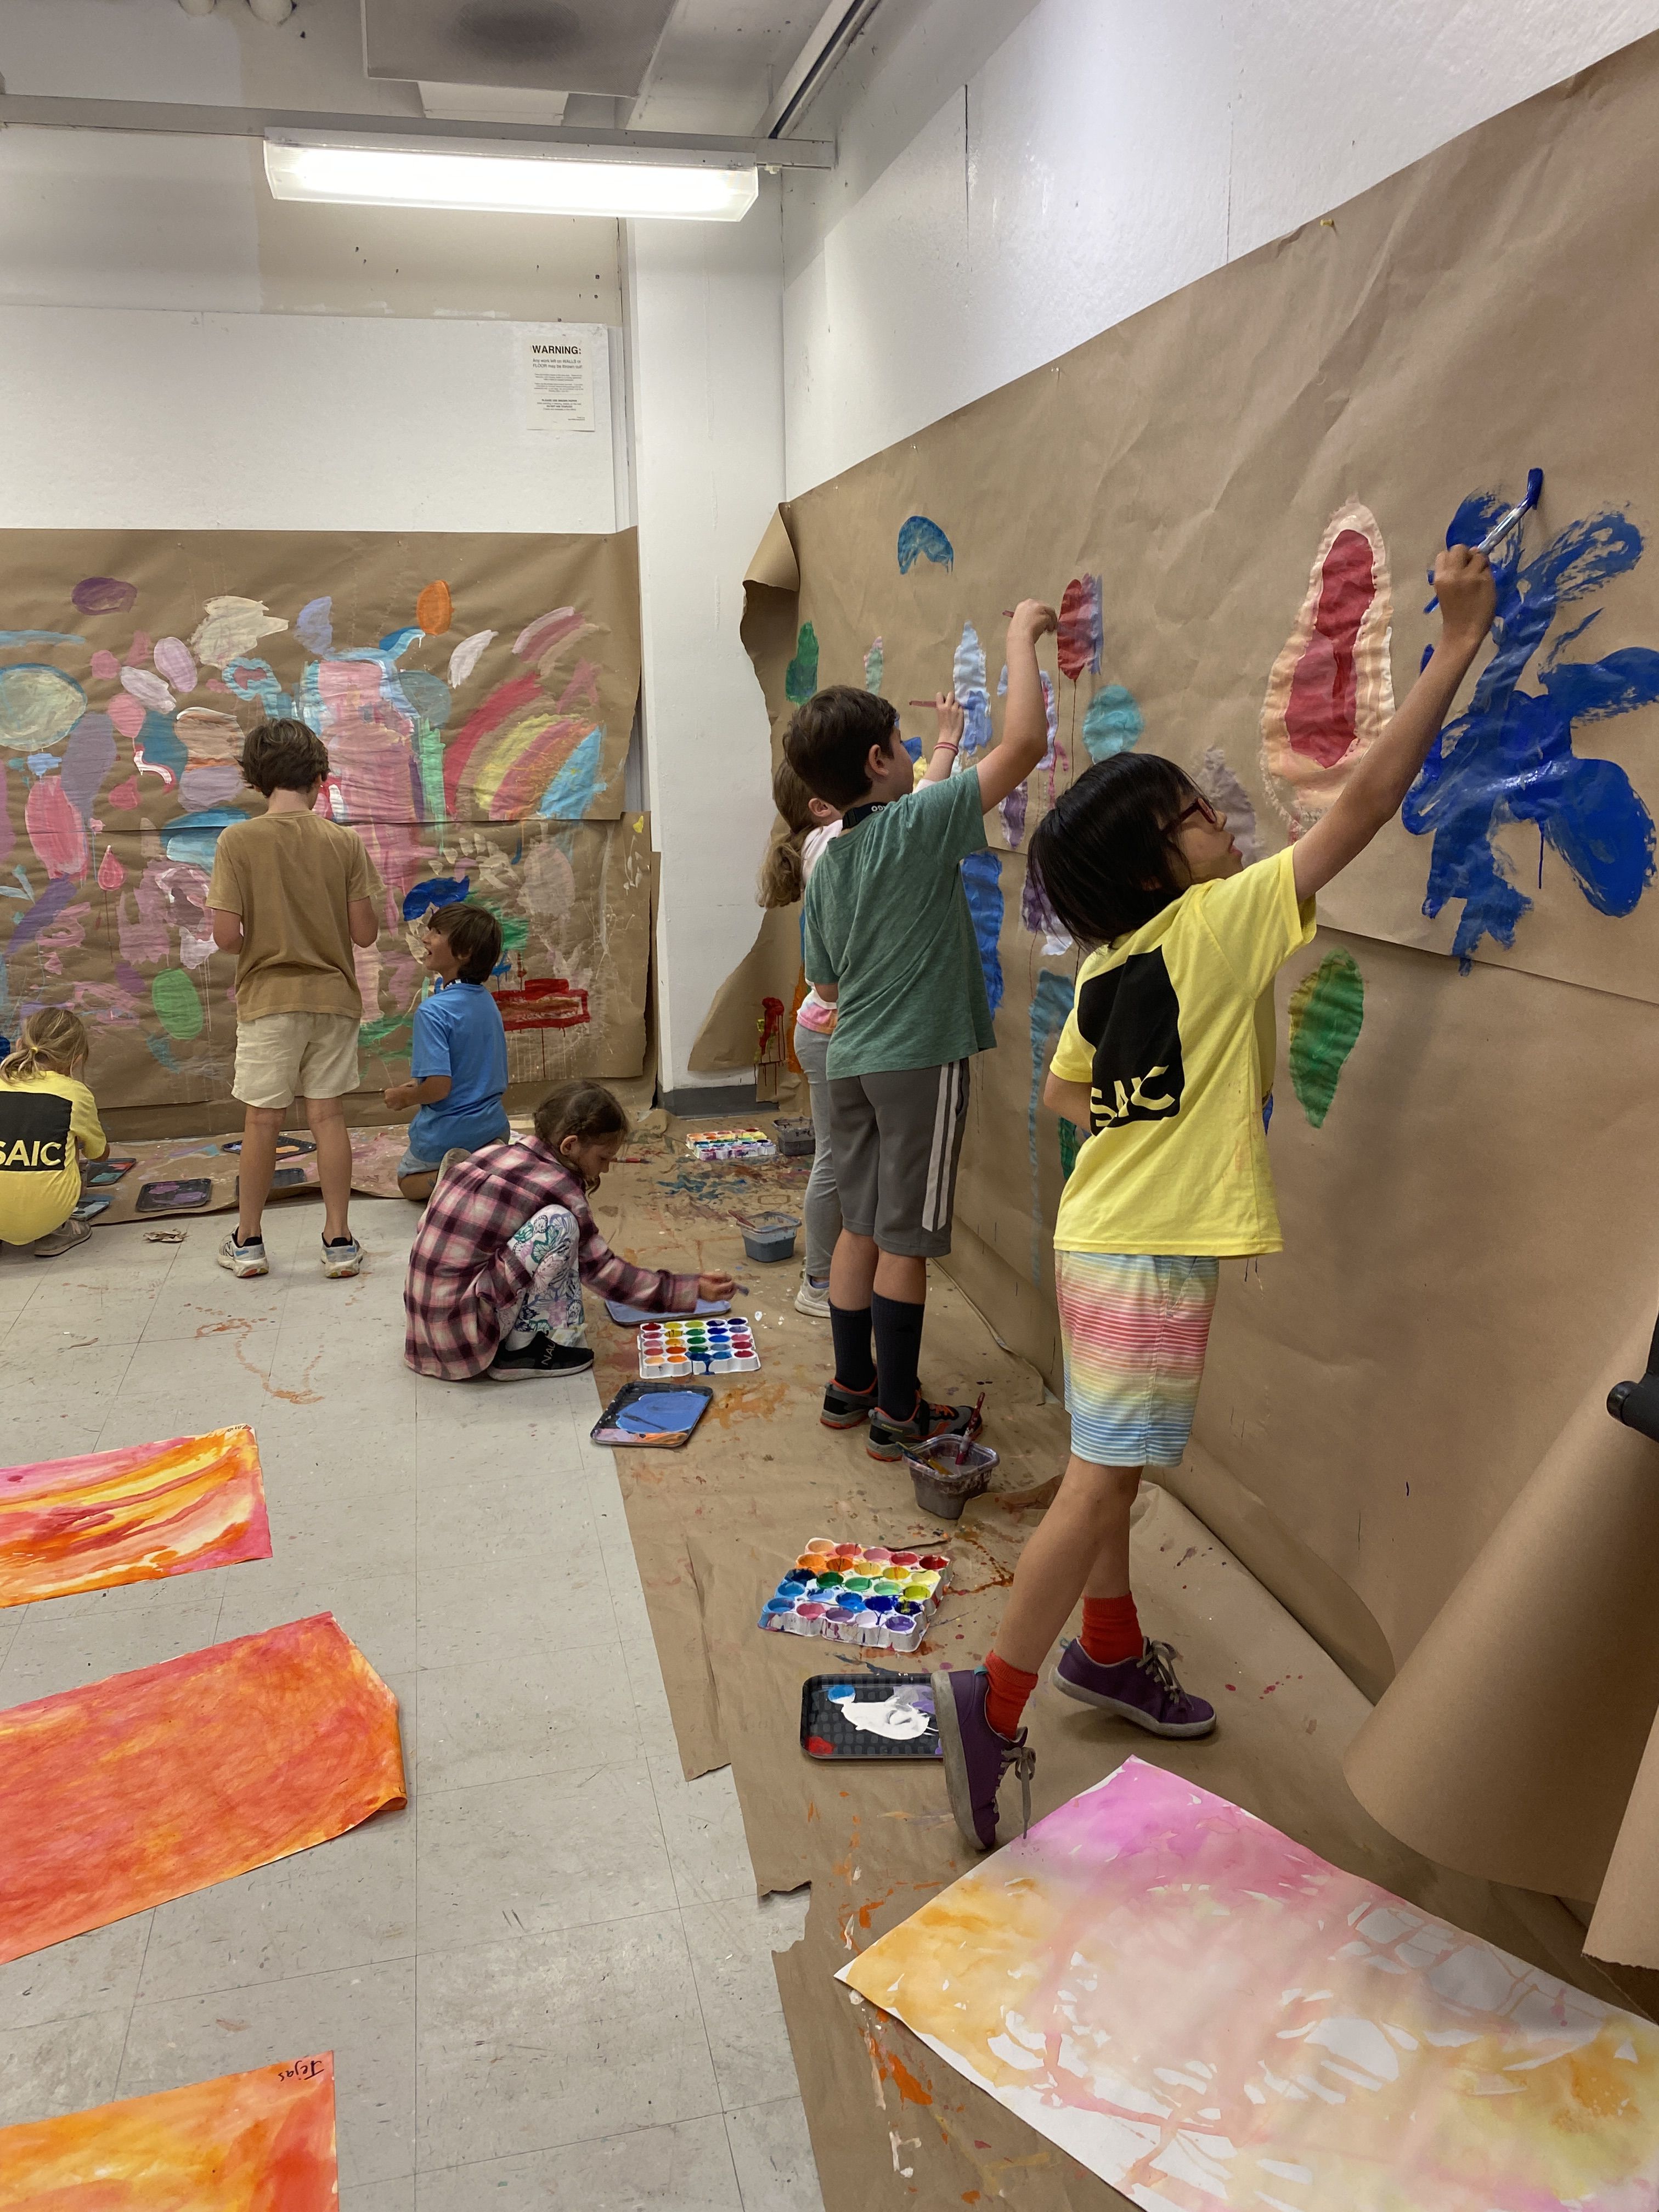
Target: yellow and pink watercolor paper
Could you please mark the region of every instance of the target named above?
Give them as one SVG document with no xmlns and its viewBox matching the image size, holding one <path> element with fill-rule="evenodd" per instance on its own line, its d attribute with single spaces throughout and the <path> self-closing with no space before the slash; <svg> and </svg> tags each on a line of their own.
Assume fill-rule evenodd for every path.
<svg viewBox="0 0 1659 2212">
<path fill-rule="evenodd" d="M 198 1436 L 0 1470 L 0 1607 L 272 1556 L 258 1456 L 252 1428 L 239 1425 Z"/>
<path fill-rule="evenodd" d="M 0 2212 L 181 2212 L 185 2207 L 213 2207 L 213 2212 L 336 2212 L 337 2191 L 332 2053 L 321 2054 L 0 2130 Z"/>
<path fill-rule="evenodd" d="M 1330 1864 L 1237 1806 L 1133 1758 L 1101 1784 L 1064 1805 L 863 1952 L 840 1976 L 864 1997 L 895 2014 L 950 2063 L 1148 2212 L 1650 2212 L 1659 2203 L 1659 2032 Z"/>
</svg>

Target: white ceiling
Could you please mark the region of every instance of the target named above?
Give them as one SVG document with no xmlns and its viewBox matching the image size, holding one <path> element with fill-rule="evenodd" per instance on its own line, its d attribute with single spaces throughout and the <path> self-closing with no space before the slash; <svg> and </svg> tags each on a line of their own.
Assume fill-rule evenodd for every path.
<svg viewBox="0 0 1659 2212">
<path fill-rule="evenodd" d="M 206 102 L 381 115 L 423 112 L 419 82 L 433 86 L 433 112 L 505 120 L 552 119 L 546 95 L 568 92 L 567 125 L 739 134 L 754 131 L 832 0 L 368 0 L 371 76 L 365 67 L 362 0 L 297 0 L 295 12 L 279 27 L 257 22 L 242 0 L 222 0 L 208 17 L 189 17 L 174 0 L 0 0 L 0 74 L 9 94 Z M 587 84 L 560 82 L 559 52 Z"/>
</svg>

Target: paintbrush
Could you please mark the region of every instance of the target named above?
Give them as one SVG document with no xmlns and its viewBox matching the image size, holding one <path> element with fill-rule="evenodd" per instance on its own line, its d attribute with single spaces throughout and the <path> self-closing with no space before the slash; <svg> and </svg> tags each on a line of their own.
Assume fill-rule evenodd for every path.
<svg viewBox="0 0 1659 2212">
<path fill-rule="evenodd" d="M 1512 531 L 1521 527 L 1526 515 L 1536 507 L 1541 494 L 1544 475 L 1542 469 L 1535 467 L 1528 471 L 1523 498 L 1506 511 L 1486 534 L 1474 550 L 1487 556 Z M 1423 611 L 1426 613 L 1433 612 L 1438 605 L 1437 594 L 1431 597 Z"/>
</svg>

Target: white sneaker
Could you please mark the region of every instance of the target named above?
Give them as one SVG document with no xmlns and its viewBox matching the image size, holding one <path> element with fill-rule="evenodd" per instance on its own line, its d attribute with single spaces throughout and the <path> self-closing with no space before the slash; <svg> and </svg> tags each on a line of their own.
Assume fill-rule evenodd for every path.
<svg viewBox="0 0 1659 2212">
<path fill-rule="evenodd" d="M 822 1289 L 815 1285 L 805 1272 L 794 1302 L 797 1310 L 813 1317 L 829 1319 L 830 1313 L 827 1279 Z"/>
<path fill-rule="evenodd" d="M 362 1247 L 354 1237 L 344 1243 L 323 1243 L 321 1261 L 325 1276 L 331 1279 L 354 1276 L 359 1272 L 362 1258 Z"/>
<path fill-rule="evenodd" d="M 234 1233 L 226 1237 L 216 1254 L 217 1263 L 240 1278 L 248 1278 L 266 1275 L 270 1270 L 262 1239 L 253 1240 L 246 1244 L 239 1243 Z"/>
</svg>

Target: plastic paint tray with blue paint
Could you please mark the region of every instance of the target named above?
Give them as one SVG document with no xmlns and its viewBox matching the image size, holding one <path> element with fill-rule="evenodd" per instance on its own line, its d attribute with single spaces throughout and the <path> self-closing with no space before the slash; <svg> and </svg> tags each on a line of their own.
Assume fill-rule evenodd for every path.
<svg viewBox="0 0 1659 2212">
<path fill-rule="evenodd" d="M 687 1443 L 714 1395 L 708 1385 L 689 1384 L 671 1386 L 629 1382 L 611 1401 L 591 1432 L 592 1442 L 614 1447 L 681 1448 Z"/>
</svg>

